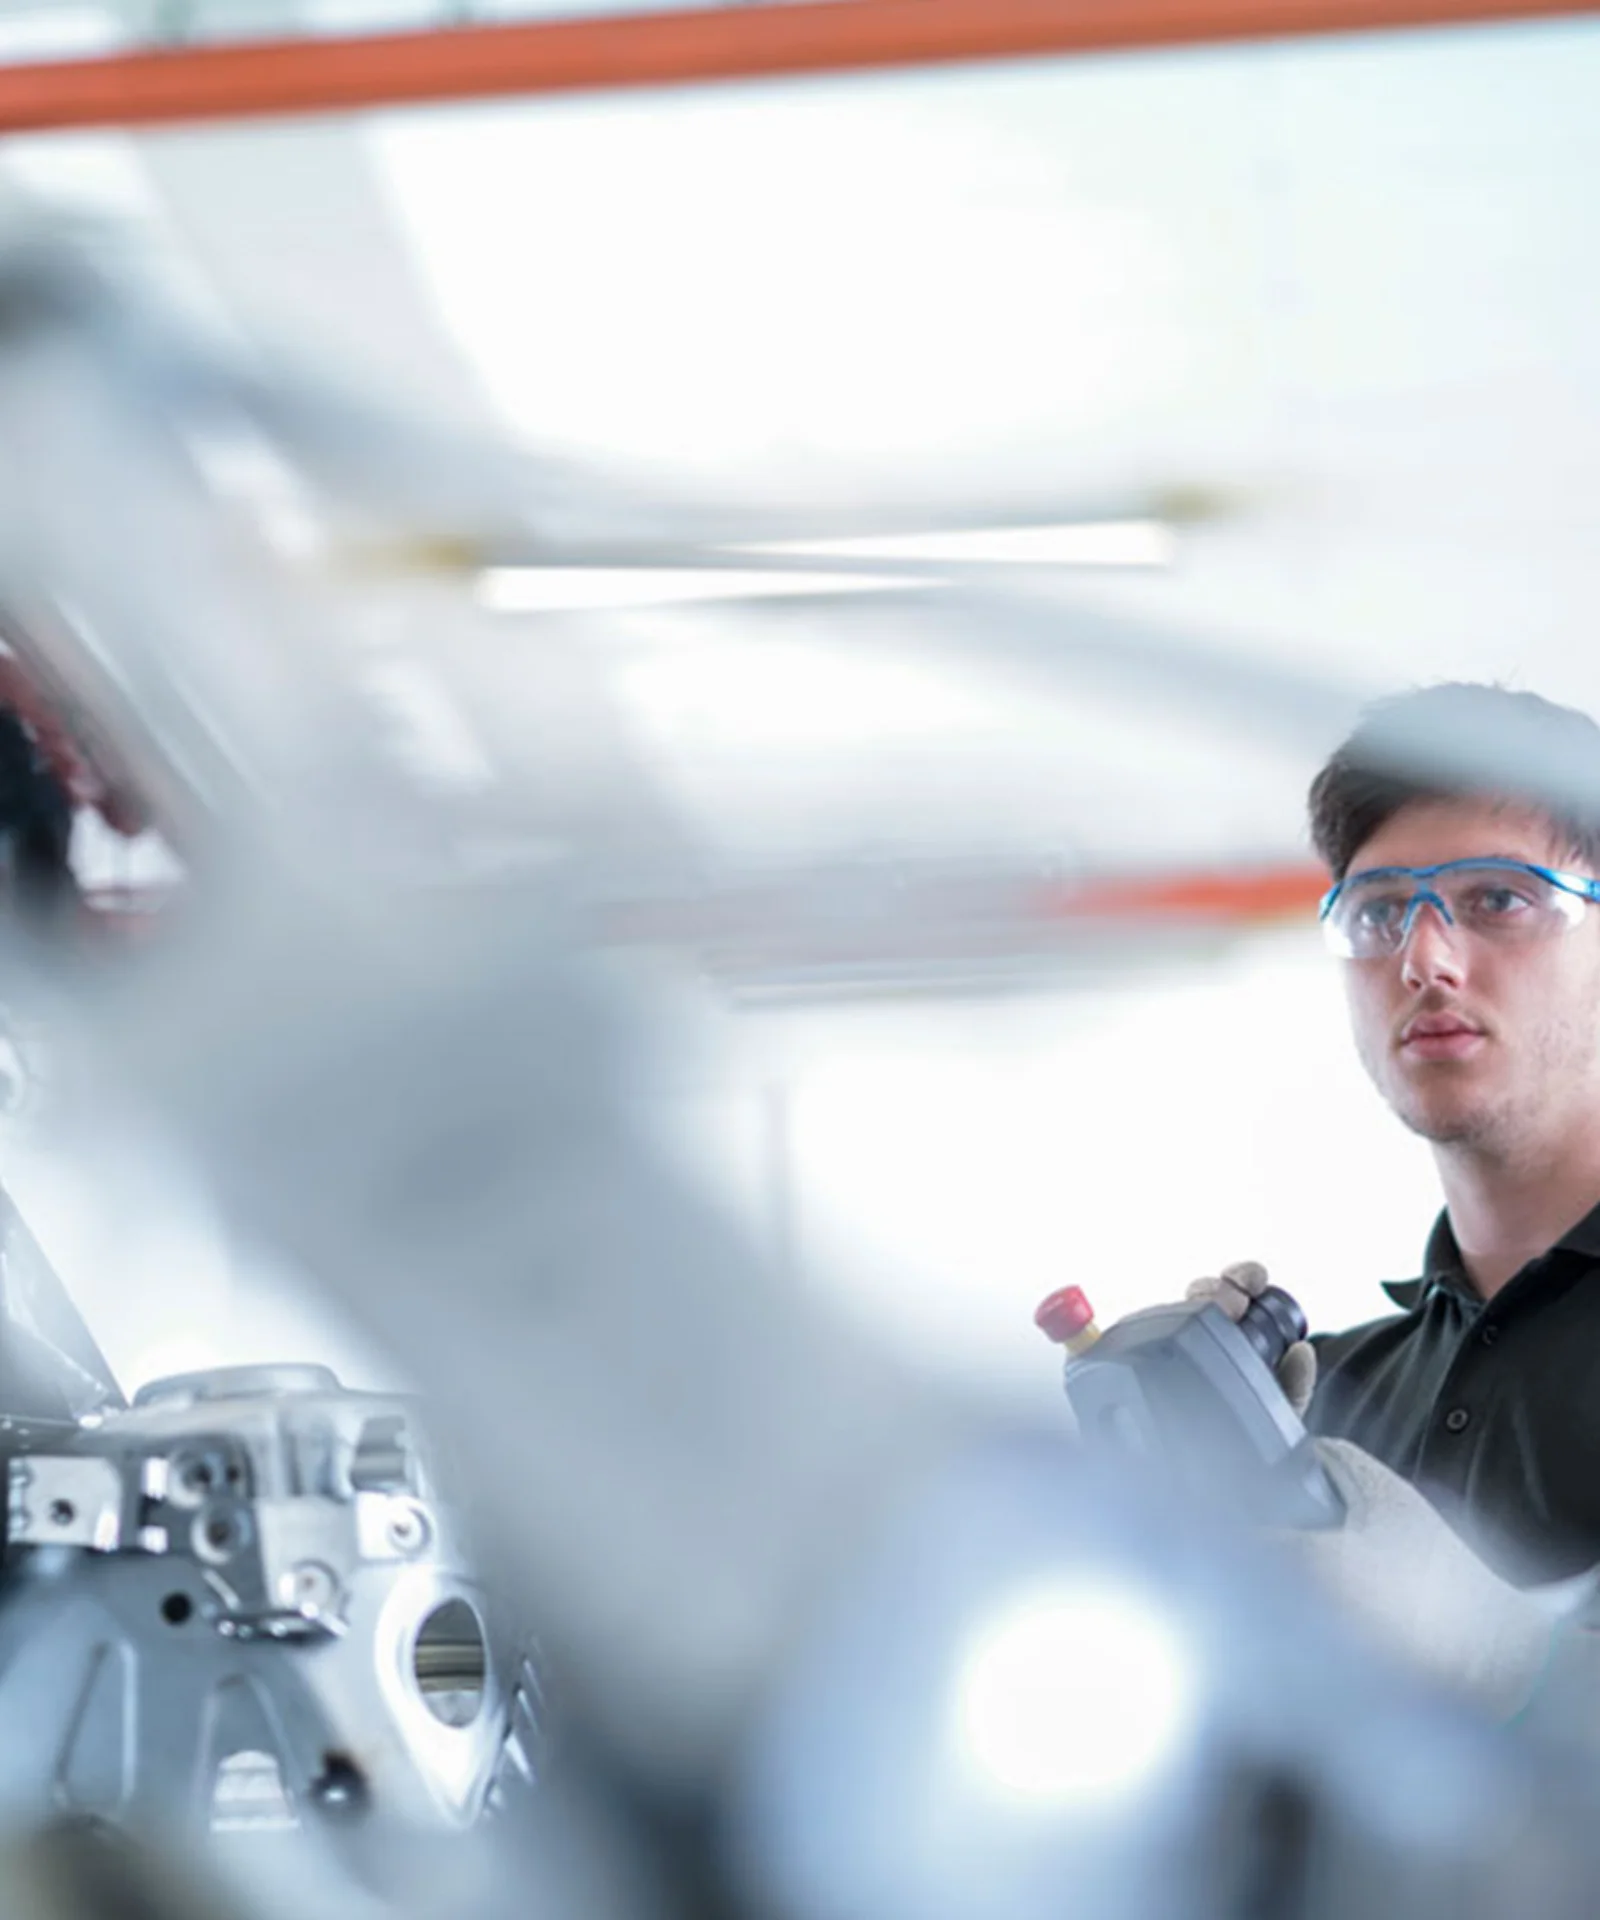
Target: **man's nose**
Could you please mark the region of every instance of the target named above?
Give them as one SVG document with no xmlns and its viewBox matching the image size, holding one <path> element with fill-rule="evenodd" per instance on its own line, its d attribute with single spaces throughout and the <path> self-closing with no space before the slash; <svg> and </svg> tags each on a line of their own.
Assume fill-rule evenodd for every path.
<svg viewBox="0 0 1600 1920">
<path fill-rule="evenodd" d="M 1411 913 L 1409 924 L 1402 942 L 1402 976 L 1407 986 L 1418 989 L 1437 983 L 1459 985 L 1464 976 L 1459 929 L 1448 922 L 1437 903 L 1424 899 L 1417 902 Z"/>
</svg>

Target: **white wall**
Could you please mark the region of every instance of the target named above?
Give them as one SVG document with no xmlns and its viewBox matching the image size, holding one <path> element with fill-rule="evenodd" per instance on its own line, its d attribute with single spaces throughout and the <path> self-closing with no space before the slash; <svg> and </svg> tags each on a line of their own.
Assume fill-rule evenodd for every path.
<svg viewBox="0 0 1600 1920">
<path fill-rule="evenodd" d="M 1377 1282 L 1415 1274 L 1438 1199 L 1429 1152 L 1385 1112 L 1350 1049 L 1336 967 L 1309 932 L 1259 936 L 1177 971 L 1133 976 L 1125 986 L 1010 998 L 742 1015 L 736 1022 L 732 1054 L 748 1084 L 695 1116 L 718 1180 L 788 1251 L 802 1273 L 905 1352 L 978 1388 L 1028 1397 L 1055 1386 L 1054 1358 L 1030 1319 L 1044 1293 L 1070 1282 L 1084 1286 L 1104 1320 L 1168 1297 L 1230 1259 L 1257 1257 L 1301 1299 L 1316 1326 L 1341 1326 L 1391 1310 Z M 786 1131 L 788 1194 L 774 1194 L 773 1144 Z"/>
</svg>

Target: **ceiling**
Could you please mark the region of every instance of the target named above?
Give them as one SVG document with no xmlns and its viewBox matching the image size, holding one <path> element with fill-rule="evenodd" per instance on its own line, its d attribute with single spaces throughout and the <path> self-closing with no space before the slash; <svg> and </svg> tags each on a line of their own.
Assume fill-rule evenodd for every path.
<svg viewBox="0 0 1600 1920">
<path fill-rule="evenodd" d="M 590 659 L 661 807 L 706 845 L 747 859 L 957 851 L 1135 871 L 1295 853 L 1304 779 L 1362 695 L 1427 678 L 1497 676 L 1600 709 L 1600 660 L 1589 640 L 1600 589 L 1600 299 L 1588 199 L 1600 159 L 1600 27 L 1580 22 L 973 68 L 151 134 L 25 138 L 0 153 L 11 182 L 58 205 L 107 211 L 140 233 L 196 313 L 251 341 L 310 358 L 408 409 L 536 450 L 579 496 L 669 501 L 704 525 L 737 511 L 782 530 L 1065 521 L 1178 512 L 1172 566 L 984 575 L 992 601 L 932 610 L 926 593 L 446 622 L 472 723 L 539 730 L 518 702 L 554 646 Z"/>
</svg>

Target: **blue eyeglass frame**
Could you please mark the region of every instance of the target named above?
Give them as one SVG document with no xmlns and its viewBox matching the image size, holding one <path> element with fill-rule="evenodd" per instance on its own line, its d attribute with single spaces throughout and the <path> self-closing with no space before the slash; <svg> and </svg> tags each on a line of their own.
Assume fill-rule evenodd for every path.
<svg viewBox="0 0 1600 1920">
<path fill-rule="evenodd" d="M 1361 870 L 1347 876 L 1326 893 L 1319 905 L 1318 923 L 1324 923 L 1346 887 L 1358 881 L 1404 875 L 1419 883 L 1445 872 L 1467 869 L 1509 869 L 1530 873 L 1561 889 L 1590 903 L 1600 904 L 1600 879 L 1513 858 L 1482 856 L 1454 860 L 1423 867 L 1392 866 Z M 1407 904 L 1400 939 L 1403 946 L 1418 908 L 1424 903 L 1433 905 L 1448 926 L 1457 924 L 1441 895 L 1420 883 Z"/>
</svg>

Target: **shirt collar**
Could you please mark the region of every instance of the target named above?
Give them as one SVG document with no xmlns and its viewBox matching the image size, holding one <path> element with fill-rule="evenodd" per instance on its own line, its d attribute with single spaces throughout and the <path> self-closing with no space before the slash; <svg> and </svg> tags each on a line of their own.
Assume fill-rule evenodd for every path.
<svg viewBox="0 0 1600 1920">
<path fill-rule="evenodd" d="M 1591 1258 L 1600 1258 L 1600 1205 L 1598 1205 L 1561 1238 L 1557 1245 L 1563 1248 L 1568 1248 Z"/>
<path fill-rule="evenodd" d="M 1424 1272 L 1420 1278 L 1404 1282 L 1384 1283 L 1384 1291 L 1403 1309 L 1412 1310 L 1436 1287 L 1475 1303 L 1477 1297 L 1466 1274 L 1447 1213 L 1441 1210 L 1430 1232 L 1424 1254 Z"/>
<path fill-rule="evenodd" d="M 1434 1287 L 1454 1294 L 1473 1305 L 1482 1304 L 1466 1273 L 1447 1213 L 1442 1211 L 1433 1225 L 1424 1251 L 1424 1272 L 1420 1278 L 1403 1282 L 1383 1283 L 1383 1289 L 1396 1304 L 1408 1311 L 1417 1306 Z M 1558 1240 L 1553 1249 L 1568 1249 L 1591 1259 L 1600 1259 L 1600 1203 Z"/>
</svg>

